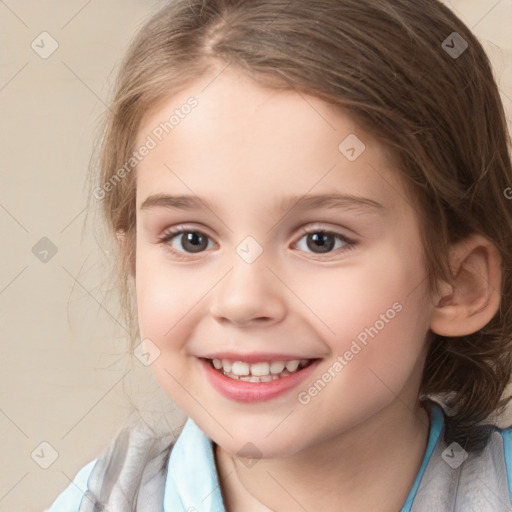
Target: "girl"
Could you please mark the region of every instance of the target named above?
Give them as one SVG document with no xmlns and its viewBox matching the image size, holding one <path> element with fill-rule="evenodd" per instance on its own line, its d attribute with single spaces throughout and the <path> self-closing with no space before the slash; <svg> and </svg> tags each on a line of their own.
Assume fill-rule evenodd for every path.
<svg viewBox="0 0 512 512">
<path fill-rule="evenodd" d="M 491 418 L 503 411 L 512 362 L 512 174 L 505 115 L 487 57 L 477 39 L 456 16 L 436 0 L 174 0 L 166 3 L 138 34 L 122 65 L 101 146 L 99 172 L 90 197 L 98 203 L 119 249 L 119 278 L 129 320 L 134 320 L 132 349 L 149 365 L 165 392 L 189 417 L 177 441 L 170 432 L 157 433 L 135 414 L 102 454 L 79 471 L 74 481 L 53 504 L 49 512 L 95 511 L 238 512 L 277 511 L 511 511 L 512 429 L 499 429 Z"/>
</svg>

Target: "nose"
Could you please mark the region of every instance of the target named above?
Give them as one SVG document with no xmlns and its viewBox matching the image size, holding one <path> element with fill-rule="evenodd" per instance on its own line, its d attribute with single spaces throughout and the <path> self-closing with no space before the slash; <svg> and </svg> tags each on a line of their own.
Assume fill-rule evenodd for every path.
<svg viewBox="0 0 512 512">
<path fill-rule="evenodd" d="M 261 257 L 252 263 L 248 263 L 235 254 L 232 263 L 232 268 L 212 291 L 210 313 L 215 320 L 222 323 L 232 323 L 238 326 L 259 325 L 272 325 L 281 321 L 286 311 L 283 285 L 275 277 L 272 271 L 267 268 L 265 259 Z"/>
</svg>

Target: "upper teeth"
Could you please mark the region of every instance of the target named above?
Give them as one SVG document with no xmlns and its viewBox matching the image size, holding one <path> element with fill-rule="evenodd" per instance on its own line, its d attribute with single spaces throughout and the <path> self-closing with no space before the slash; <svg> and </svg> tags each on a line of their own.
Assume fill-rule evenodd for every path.
<svg viewBox="0 0 512 512">
<path fill-rule="evenodd" d="M 308 363 L 309 359 L 301 360 L 280 361 L 264 362 L 260 362 L 251 364 L 241 361 L 235 361 L 214 359 L 212 360 L 213 366 L 217 369 L 223 369 L 225 373 L 230 373 L 237 376 L 247 376 L 251 375 L 257 377 L 282 373 L 285 369 L 292 373 L 298 369 L 299 365 L 304 366 Z"/>
</svg>

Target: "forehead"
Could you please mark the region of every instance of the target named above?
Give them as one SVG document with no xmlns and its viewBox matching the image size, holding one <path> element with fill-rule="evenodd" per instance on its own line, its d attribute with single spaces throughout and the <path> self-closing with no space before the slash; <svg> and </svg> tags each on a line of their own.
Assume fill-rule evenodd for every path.
<svg viewBox="0 0 512 512">
<path fill-rule="evenodd" d="M 227 69 L 218 75 L 206 77 L 193 83 L 179 93 L 161 102 L 146 115 L 137 134 L 136 147 L 142 147 L 150 138 L 154 146 L 137 167 L 137 203 L 138 209 L 149 194 L 172 190 L 177 193 L 205 195 L 225 201 L 225 195 L 243 197 L 259 196 L 261 202 L 270 202 L 272 207 L 285 196 L 298 196 L 313 193 L 339 192 L 354 195 L 365 195 L 376 202 L 387 203 L 390 208 L 398 208 L 407 198 L 387 151 L 346 114 L 316 97 L 292 90 L 276 90 L 263 87 L 240 72 Z"/>
</svg>

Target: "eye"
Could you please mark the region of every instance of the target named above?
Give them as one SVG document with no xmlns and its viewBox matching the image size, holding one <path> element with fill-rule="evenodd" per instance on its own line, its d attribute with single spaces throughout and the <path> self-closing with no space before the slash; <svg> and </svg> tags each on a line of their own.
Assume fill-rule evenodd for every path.
<svg viewBox="0 0 512 512">
<path fill-rule="evenodd" d="M 302 232 L 303 236 L 296 242 L 297 247 L 301 250 L 305 251 L 309 250 L 315 254 L 323 254 L 330 253 L 339 249 L 343 252 L 353 249 L 358 243 L 355 241 L 350 239 L 339 233 L 334 232 L 321 229 L 303 229 Z"/>
<path fill-rule="evenodd" d="M 168 230 L 158 239 L 158 243 L 164 245 L 172 254 L 178 258 L 185 258 L 190 254 L 200 253 L 212 248 L 215 244 L 211 240 L 209 236 L 195 229 L 187 229 L 182 226 L 176 228 L 172 228 Z M 339 233 L 323 229 L 301 229 L 302 236 L 295 244 L 299 250 L 316 254 L 327 254 L 339 252 L 344 252 L 352 249 L 357 245 L 356 241 L 350 239 Z"/>
<path fill-rule="evenodd" d="M 158 242 L 165 245 L 170 251 L 178 256 L 185 254 L 190 254 L 199 253 L 211 248 L 211 241 L 208 236 L 198 230 L 190 229 L 184 229 L 182 227 L 171 229 L 164 233 L 163 236 L 158 239 Z"/>
</svg>

